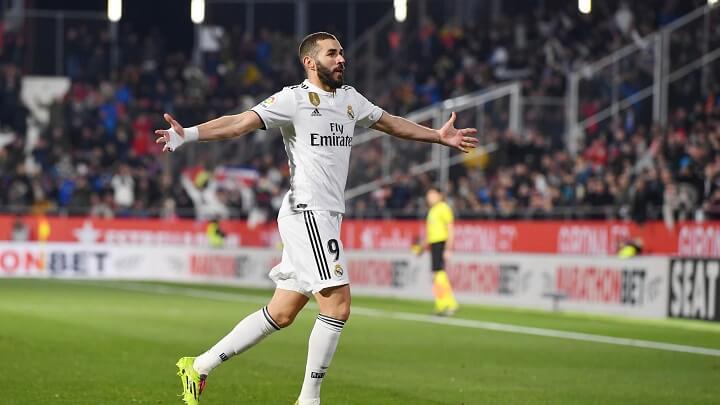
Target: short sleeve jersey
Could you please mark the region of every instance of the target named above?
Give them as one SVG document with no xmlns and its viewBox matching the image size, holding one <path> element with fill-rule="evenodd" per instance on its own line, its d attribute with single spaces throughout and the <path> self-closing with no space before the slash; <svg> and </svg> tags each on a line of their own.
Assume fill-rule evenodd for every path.
<svg viewBox="0 0 720 405">
<path fill-rule="evenodd" d="M 262 119 L 265 129 L 280 128 L 289 162 L 290 172 L 290 189 L 284 199 L 279 213 L 280 217 L 304 210 L 323 210 L 345 213 L 344 192 L 348 175 L 349 159 L 356 125 L 367 128 L 378 122 L 384 111 L 370 102 L 351 86 L 343 86 L 334 92 L 327 92 L 306 80 L 299 85 L 288 87 L 273 95 L 251 109 Z"/>
<path fill-rule="evenodd" d="M 433 243 L 442 242 L 448 240 L 448 226 L 454 222 L 454 216 L 452 210 L 446 202 L 441 201 L 430 208 L 427 217 L 427 243 Z"/>
</svg>

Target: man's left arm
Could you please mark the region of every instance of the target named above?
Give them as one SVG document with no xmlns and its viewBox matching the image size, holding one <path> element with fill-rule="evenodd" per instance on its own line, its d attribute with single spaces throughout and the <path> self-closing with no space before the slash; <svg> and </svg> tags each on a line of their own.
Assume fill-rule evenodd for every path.
<svg viewBox="0 0 720 405">
<path fill-rule="evenodd" d="M 430 143 L 437 143 L 454 148 L 466 153 L 477 146 L 478 140 L 473 135 L 477 133 L 477 129 L 471 128 L 455 129 L 454 124 L 457 116 L 454 111 L 448 121 L 439 129 L 433 129 L 418 124 L 401 117 L 396 116 L 383 112 L 381 118 L 370 128 L 381 131 L 393 136 L 404 139 Z"/>
<path fill-rule="evenodd" d="M 443 254 L 446 261 L 450 260 L 452 254 L 452 250 L 454 246 L 454 215 L 452 211 L 448 208 L 446 219 L 447 227 L 447 237 Z"/>
<path fill-rule="evenodd" d="M 453 222 L 449 222 L 447 226 L 448 236 L 445 245 L 443 254 L 446 261 L 450 259 L 452 255 L 452 251 L 454 244 L 454 226 Z"/>
</svg>

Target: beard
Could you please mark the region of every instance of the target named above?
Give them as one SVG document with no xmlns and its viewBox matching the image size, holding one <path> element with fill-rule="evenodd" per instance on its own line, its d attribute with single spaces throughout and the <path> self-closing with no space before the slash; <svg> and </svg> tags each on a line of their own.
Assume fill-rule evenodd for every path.
<svg viewBox="0 0 720 405">
<path fill-rule="evenodd" d="M 316 64 L 318 77 L 322 83 L 326 85 L 334 90 L 340 88 L 344 84 L 343 75 L 340 76 L 340 79 L 337 80 L 333 78 L 335 72 L 323 66 L 320 62 L 316 60 Z"/>
</svg>

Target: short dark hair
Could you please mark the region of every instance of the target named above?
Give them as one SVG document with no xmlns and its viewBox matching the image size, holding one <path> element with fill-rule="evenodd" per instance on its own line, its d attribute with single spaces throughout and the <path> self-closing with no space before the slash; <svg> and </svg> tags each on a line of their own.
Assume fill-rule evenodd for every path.
<svg viewBox="0 0 720 405">
<path fill-rule="evenodd" d="M 432 185 L 427 188 L 426 193 L 428 193 L 432 191 L 434 191 L 438 193 L 442 196 L 444 196 L 444 194 L 440 187 L 436 185 Z"/>
<path fill-rule="evenodd" d="M 314 57 L 318 50 L 318 42 L 327 39 L 332 39 L 337 40 L 335 35 L 325 32 L 317 32 L 308 35 L 303 39 L 299 47 L 298 54 L 301 64 L 303 61 L 304 56 L 309 56 Z"/>
</svg>

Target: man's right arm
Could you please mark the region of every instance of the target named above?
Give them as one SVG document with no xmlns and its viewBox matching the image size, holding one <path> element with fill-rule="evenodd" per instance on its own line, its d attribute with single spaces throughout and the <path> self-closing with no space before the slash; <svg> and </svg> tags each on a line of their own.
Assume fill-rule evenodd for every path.
<svg viewBox="0 0 720 405">
<path fill-rule="evenodd" d="M 241 136 L 263 127 L 263 123 L 258 114 L 252 111 L 246 111 L 240 114 L 224 116 L 207 122 L 194 127 L 184 128 L 169 114 L 164 114 L 164 118 L 170 125 L 169 130 L 156 130 L 155 132 L 159 137 L 155 143 L 165 143 L 163 151 L 173 151 L 186 142 L 223 140 Z"/>
<path fill-rule="evenodd" d="M 296 109 L 295 93 L 289 88 L 285 88 L 268 98 L 250 110 L 237 115 L 224 116 L 191 128 L 183 128 L 170 114 L 164 114 L 164 119 L 170 124 L 171 128 L 167 130 L 159 130 L 155 131 L 158 136 L 157 143 L 165 143 L 163 150 L 173 151 L 186 142 L 222 140 L 241 136 L 258 129 L 266 129 L 278 128 L 291 123 Z"/>
<path fill-rule="evenodd" d="M 263 123 L 258 114 L 252 111 L 246 111 L 240 114 L 224 116 L 207 122 L 202 124 L 198 125 L 198 141 L 204 141 L 223 140 L 241 136 L 263 127 Z"/>
</svg>

